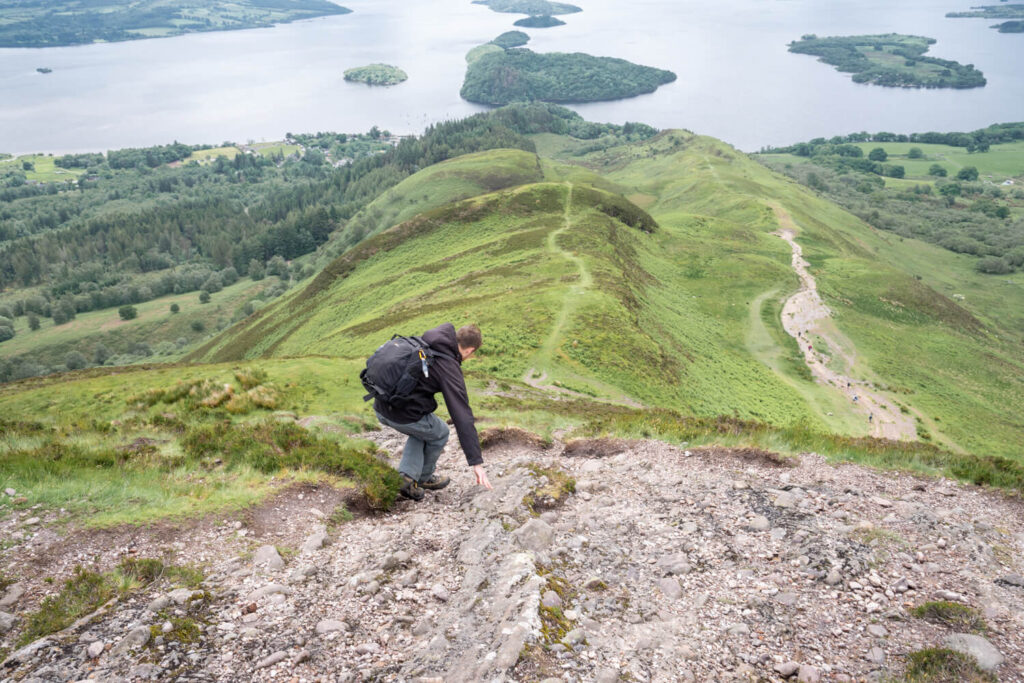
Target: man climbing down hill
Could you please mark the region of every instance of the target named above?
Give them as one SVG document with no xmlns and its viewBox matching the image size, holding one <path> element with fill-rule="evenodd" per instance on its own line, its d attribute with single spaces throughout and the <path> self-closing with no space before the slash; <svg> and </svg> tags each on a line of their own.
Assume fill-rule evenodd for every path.
<svg viewBox="0 0 1024 683">
<path fill-rule="evenodd" d="M 415 351 L 417 355 L 406 374 L 415 378 L 415 386 L 401 397 L 386 400 L 372 383 L 367 384 L 367 373 L 372 374 L 373 359 L 389 344 L 395 343 L 394 339 L 383 346 L 368 362 L 368 369 L 364 374 L 364 383 L 371 392 L 368 397 L 375 396 L 374 408 L 379 421 L 408 436 L 398 469 L 403 479 L 400 495 L 418 501 L 424 497 L 424 489 L 439 490 L 451 483 L 449 478 L 435 474 L 436 463 L 449 437 L 449 427 L 433 413 L 438 407 L 434 395 L 441 392 L 453 422 L 468 463 L 473 469 L 477 484 L 493 489 L 484 470 L 480 445 L 461 367 L 462 362 L 472 356 L 482 343 L 481 331 L 474 325 L 463 326 L 457 332 L 450 322 L 423 333 L 420 339 L 412 338 L 414 347 L 421 340 L 427 348 Z"/>
</svg>

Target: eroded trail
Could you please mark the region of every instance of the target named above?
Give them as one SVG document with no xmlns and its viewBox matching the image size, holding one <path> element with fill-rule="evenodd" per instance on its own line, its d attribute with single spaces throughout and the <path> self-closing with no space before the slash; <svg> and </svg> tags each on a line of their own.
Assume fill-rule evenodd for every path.
<svg viewBox="0 0 1024 683">
<path fill-rule="evenodd" d="M 781 229 L 774 233 L 790 244 L 792 251 L 792 267 L 800 279 L 801 289 L 788 299 L 783 306 L 782 321 L 785 331 L 797 340 L 806 363 L 817 381 L 834 387 L 846 395 L 850 401 L 852 410 L 861 413 L 868 422 L 873 436 L 892 439 L 915 439 L 917 432 L 912 416 L 903 414 L 892 400 L 872 388 L 871 382 L 849 376 L 830 366 L 829 362 L 847 368 L 852 368 L 857 356 L 851 344 L 839 342 L 840 336 L 832 320 L 832 312 L 819 296 L 815 280 L 808 269 L 809 263 L 803 258 L 801 246 L 795 241 L 796 225 L 782 207 L 772 206 Z"/>
</svg>

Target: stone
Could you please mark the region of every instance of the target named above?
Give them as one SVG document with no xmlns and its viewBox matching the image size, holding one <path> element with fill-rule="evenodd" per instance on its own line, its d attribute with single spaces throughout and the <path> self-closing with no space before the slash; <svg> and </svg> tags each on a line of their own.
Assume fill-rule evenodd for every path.
<svg viewBox="0 0 1024 683">
<path fill-rule="evenodd" d="M 132 629 L 112 650 L 112 654 L 117 655 L 121 655 L 133 650 L 139 650 L 149 642 L 151 635 L 149 626 L 141 625 Z"/>
<path fill-rule="evenodd" d="M 944 642 L 946 647 L 974 658 L 980 668 L 986 671 L 993 671 L 1003 663 L 1004 658 L 998 650 L 986 639 L 978 635 L 958 633 L 947 637 Z"/>
<path fill-rule="evenodd" d="M 670 600 L 677 600 L 681 597 L 683 592 L 679 582 L 677 579 L 669 577 L 664 577 L 658 581 L 658 586 L 662 593 Z"/>
<path fill-rule="evenodd" d="M 15 497 L 17 493 L 15 489 L 11 488 L 6 488 L 4 491 L 5 494 L 10 497 Z"/>
<path fill-rule="evenodd" d="M 601 577 L 592 576 L 585 581 L 583 585 L 584 588 L 590 590 L 601 590 L 607 587 L 607 583 L 600 578 Z"/>
<path fill-rule="evenodd" d="M 9 586 L 1 599 L 0 597 L 0 608 L 13 606 L 24 595 L 25 591 L 24 586 L 20 581 Z"/>
<path fill-rule="evenodd" d="M 302 663 L 307 661 L 311 658 L 312 654 L 308 649 L 303 649 L 294 656 L 292 660 L 294 664 Z"/>
<path fill-rule="evenodd" d="M 263 597 L 276 594 L 285 595 L 290 595 L 293 593 L 292 589 L 280 584 L 269 584 L 249 593 L 244 602 L 254 602 Z"/>
<path fill-rule="evenodd" d="M 285 660 L 287 656 L 286 652 L 282 651 L 278 651 L 258 661 L 255 666 L 256 669 L 266 668 Z"/>
<path fill-rule="evenodd" d="M 831 568 L 824 580 L 827 585 L 834 586 L 840 584 L 842 581 L 842 574 L 835 568 Z"/>
<path fill-rule="evenodd" d="M 328 619 L 324 619 L 317 623 L 315 629 L 317 634 L 323 635 L 329 633 L 341 631 L 347 631 L 349 628 L 348 624 L 340 620 Z"/>
<path fill-rule="evenodd" d="M 886 660 L 886 653 L 878 646 L 870 648 L 868 652 L 867 657 L 868 660 L 877 666 L 883 666 Z"/>
<path fill-rule="evenodd" d="M 383 569 L 386 571 L 391 571 L 403 567 L 409 562 L 411 558 L 410 554 L 404 551 L 398 551 L 388 556 L 383 563 Z"/>
<path fill-rule="evenodd" d="M 175 603 L 182 606 L 188 602 L 194 591 L 187 588 L 181 588 L 170 592 L 167 597 Z"/>
<path fill-rule="evenodd" d="M 171 604 L 172 600 L 170 597 L 165 595 L 166 596 L 159 596 L 149 603 L 148 610 L 155 613 L 167 608 Z"/>
<path fill-rule="evenodd" d="M 778 507 L 787 508 L 794 508 L 797 502 L 796 497 L 790 491 L 783 491 L 774 499 L 773 504 Z"/>
<path fill-rule="evenodd" d="M 306 554 L 310 554 L 321 548 L 327 543 L 328 535 L 325 526 L 318 526 L 310 536 L 306 539 L 301 548 L 301 553 Z"/>
<path fill-rule="evenodd" d="M 539 519 L 535 518 L 528 521 L 513 533 L 520 545 L 526 549 L 536 552 L 544 550 L 550 546 L 553 541 L 554 535 L 554 530 L 550 525 Z"/>
<path fill-rule="evenodd" d="M 821 675 L 816 667 L 809 665 L 801 665 L 798 672 L 797 676 L 799 683 L 818 683 L 821 679 Z"/>
<path fill-rule="evenodd" d="M 89 658 L 94 659 L 99 657 L 103 652 L 105 648 L 104 641 L 98 640 L 90 644 L 87 649 L 87 654 Z"/>
<path fill-rule="evenodd" d="M 771 525 L 766 516 L 758 515 L 749 520 L 747 527 L 751 530 L 756 531 L 765 531 L 769 529 Z"/>
<path fill-rule="evenodd" d="M 253 559 L 253 564 L 257 566 L 264 566 L 270 570 L 282 569 L 285 565 L 284 561 L 280 556 L 276 548 L 271 545 L 264 545 L 257 549 Z"/>
<path fill-rule="evenodd" d="M 371 654 L 379 652 L 380 647 L 377 643 L 371 642 L 367 642 L 359 644 L 355 648 L 355 652 L 358 654 Z"/>
<path fill-rule="evenodd" d="M 795 604 L 800 596 L 796 593 L 788 592 L 779 592 L 774 596 L 777 603 L 787 606 L 791 606 Z"/>
<path fill-rule="evenodd" d="M 441 602 L 447 602 L 450 597 L 449 591 L 445 587 L 441 585 L 436 585 L 431 588 L 431 595 Z"/>
<path fill-rule="evenodd" d="M 24 521 L 24 526 L 32 526 L 40 523 L 41 519 L 37 516 L 33 516 Z"/>
<path fill-rule="evenodd" d="M 658 567 L 668 574 L 682 575 L 690 573 L 693 567 L 689 564 L 688 557 L 685 553 L 675 553 L 660 558 L 657 562 Z"/>
<path fill-rule="evenodd" d="M 558 594 L 552 590 L 548 590 L 542 595 L 541 602 L 542 606 L 548 608 L 560 608 L 562 605 L 562 600 Z"/>
<path fill-rule="evenodd" d="M 738 623 L 740 624 L 735 624 L 729 627 L 726 631 L 731 635 L 750 635 L 750 628 L 744 623 Z"/>
<path fill-rule="evenodd" d="M 996 583 L 1008 586 L 1024 588 L 1024 576 L 1017 574 L 1009 574 L 996 579 Z"/>
<path fill-rule="evenodd" d="M 17 620 L 17 617 L 9 613 L 0 611 L 0 634 L 6 633 L 12 629 Z"/>
<path fill-rule="evenodd" d="M 869 634 L 877 638 L 883 638 L 887 636 L 888 632 L 886 628 L 880 624 L 871 624 L 867 626 L 867 630 Z"/>
<path fill-rule="evenodd" d="M 774 671 L 784 678 L 790 678 L 798 674 L 800 667 L 798 663 L 790 661 L 791 662 L 778 663 L 773 666 Z"/>
<path fill-rule="evenodd" d="M 130 680 L 159 680 L 162 678 L 163 670 L 160 666 L 149 663 L 144 663 L 132 667 L 129 671 L 129 676 Z M 119 680 L 117 679 L 106 679 L 109 680 Z"/>
<path fill-rule="evenodd" d="M 585 631 L 581 628 L 577 628 L 571 630 L 565 634 L 563 641 L 570 646 L 573 646 L 583 642 L 585 639 Z"/>
</svg>

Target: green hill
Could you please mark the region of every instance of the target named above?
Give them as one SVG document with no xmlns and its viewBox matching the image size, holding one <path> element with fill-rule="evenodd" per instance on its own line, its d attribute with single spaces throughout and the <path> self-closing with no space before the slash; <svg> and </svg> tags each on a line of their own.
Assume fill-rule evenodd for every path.
<svg viewBox="0 0 1024 683">
<path fill-rule="evenodd" d="M 845 434 L 866 434 L 868 428 L 838 393 L 808 381 L 796 356 L 796 343 L 782 332 L 778 317 L 782 299 L 797 288 L 787 245 L 775 235 L 781 215 L 791 217 L 836 323 L 857 349 L 851 373 L 875 384 L 919 422 L 919 433 L 955 448 L 1017 456 L 1022 428 L 1013 405 L 1020 399 L 1024 362 L 1017 344 L 1023 328 L 1009 313 L 1022 303 L 1019 287 L 998 292 L 954 255 L 917 242 L 895 240 L 717 141 L 670 131 L 650 141 L 574 156 L 586 144 L 548 135 L 534 136 L 542 155 L 562 157 L 543 161 L 546 183 L 528 184 L 430 210 L 366 241 L 330 265 L 307 287 L 234 327 L 192 356 L 193 361 L 321 354 L 359 359 L 392 333 L 417 333 L 443 319 L 479 322 L 488 335 L 474 374 L 507 382 L 531 382 L 622 403 L 668 408 L 699 416 L 729 415 L 778 425 L 807 424 Z M 648 213 L 660 226 L 650 232 L 626 225 L 620 218 Z"/>
<path fill-rule="evenodd" d="M 545 132 L 529 135 L 537 153 L 497 148 L 426 167 L 391 187 L 344 224 L 326 247 L 342 251 L 318 273 L 199 347 L 184 363 L 85 370 L 0 385 L 0 477 L 27 496 L 21 505 L 64 509 L 101 526 L 250 504 L 283 480 L 318 481 L 358 488 L 373 506 L 387 507 L 394 496 L 395 478 L 370 464 L 368 448 L 347 438 L 375 423 L 357 376 L 367 354 L 394 333 L 416 334 L 443 321 L 480 324 L 485 345 L 466 367 L 479 427 L 517 426 L 541 434 L 653 436 L 678 443 L 740 445 L 954 475 L 973 482 L 1024 490 L 1024 431 L 1018 407 L 1024 402 L 1024 281 L 1019 273 L 998 282 L 975 271 L 969 257 L 880 231 L 715 139 L 669 130 L 638 143 L 608 134 L 585 140 Z M 897 442 L 866 438 L 873 428 L 841 390 L 812 382 L 795 343 L 781 328 L 782 303 L 798 288 L 789 245 L 775 234 L 782 227 L 795 232 L 847 355 L 842 371 L 864 382 L 916 425 L 919 440 Z M 541 130 L 541 110 L 519 109 L 500 114 Z M 162 305 L 140 316 L 139 326 L 163 320 Z M 295 421 L 327 427 L 313 438 L 294 425 Z M 199 469 L 206 486 L 192 485 Z"/>
</svg>

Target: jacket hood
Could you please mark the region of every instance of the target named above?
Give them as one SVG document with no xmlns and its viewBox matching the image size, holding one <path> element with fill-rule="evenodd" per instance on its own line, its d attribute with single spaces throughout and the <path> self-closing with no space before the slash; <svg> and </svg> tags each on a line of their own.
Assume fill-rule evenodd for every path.
<svg viewBox="0 0 1024 683">
<path fill-rule="evenodd" d="M 452 323 L 445 323 L 426 332 L 422 335 L 423 340 L 432 348 L 436 350 L 453 356 L 461 366 L 462 359 L 456 337 L 456 331 Z"/>
</svg>

